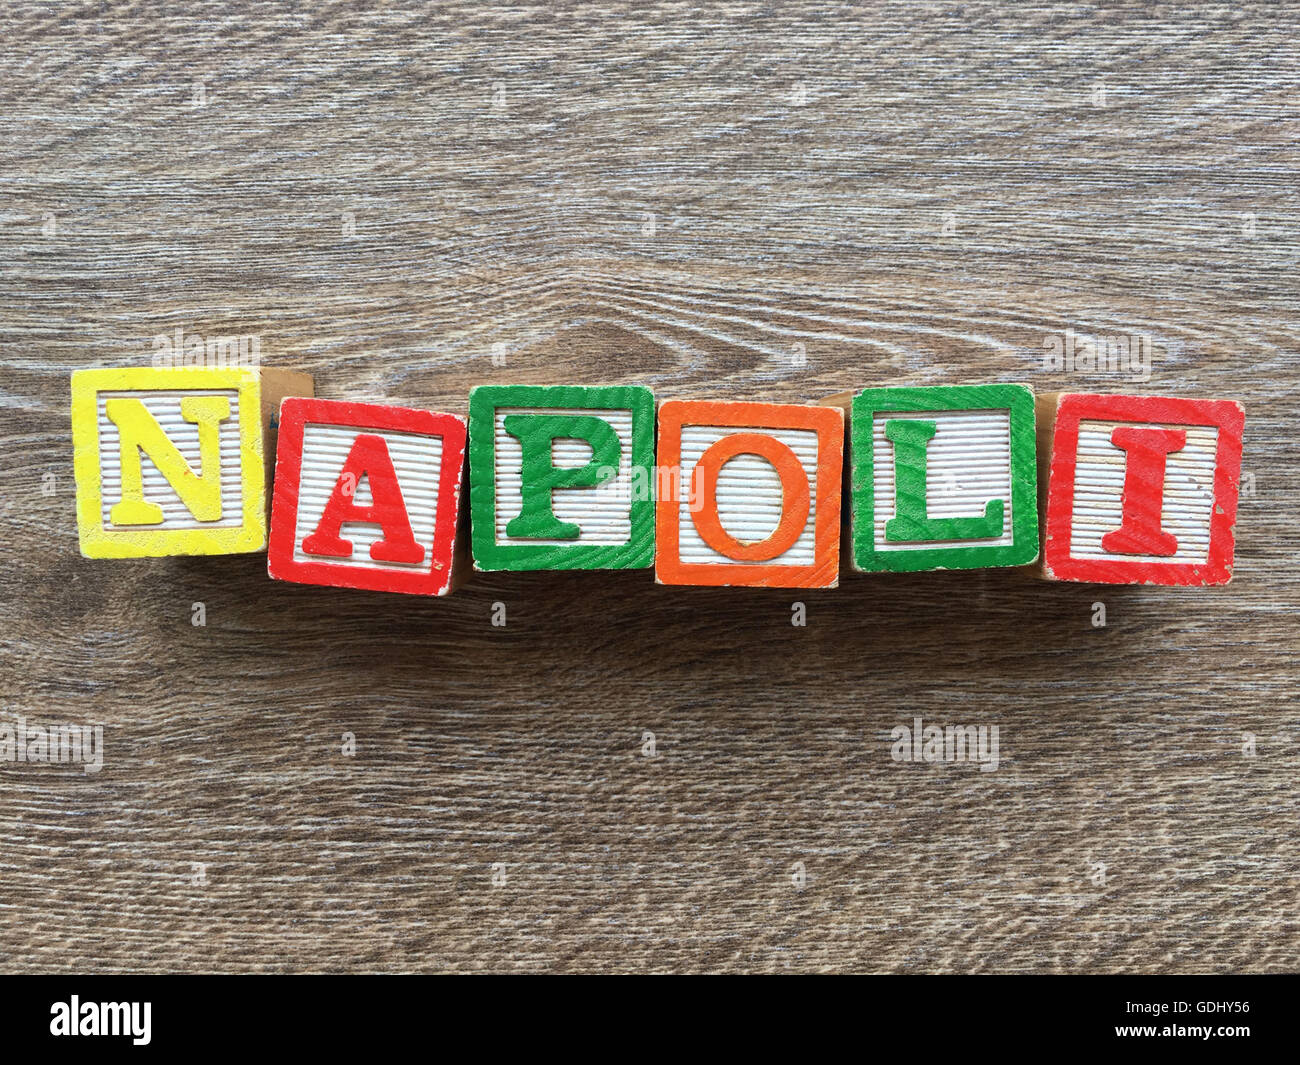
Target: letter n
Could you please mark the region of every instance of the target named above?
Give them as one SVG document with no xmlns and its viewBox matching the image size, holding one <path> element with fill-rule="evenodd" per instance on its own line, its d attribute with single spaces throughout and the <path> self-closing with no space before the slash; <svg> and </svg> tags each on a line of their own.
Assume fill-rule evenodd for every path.
<svg viewBox="0 0 1300 1065">
<path fill-rule="evenodd" d="M 137 398 L 110 398 L 105 401 L 105 414 L 118 427 L 121 479 L 121 496 L 110 512 L 110 522 L 117 526 L 156 525 L 162 523 L 164 515 L 160 505 L 144 500 L 142 454 L 147 455 L 195 518 L 202 522 L 219 521 L 222 515 L 219 425 L 230 416 L 229 398 L 218 395 L 190 395 L 180 399 L 181 418 L 198 426 L 201 471 L 196 474 L 180 451 L 142 401 Z"/>
</svg>

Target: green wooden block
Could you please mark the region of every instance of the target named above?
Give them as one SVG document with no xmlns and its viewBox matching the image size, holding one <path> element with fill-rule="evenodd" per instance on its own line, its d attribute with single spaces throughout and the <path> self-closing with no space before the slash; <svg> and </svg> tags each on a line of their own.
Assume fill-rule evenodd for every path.
<svg viewBox="0 0 1300 1065">
<path fill-rule="evenodd" d="M 652 391 L 640 386 L 585 387 L 504 385 L 473 388 L 469 400 L 469 455 L 473 561 L 477 570 L 633 569 L 653 566 L 655 540 L 653 491 L 655 407 Z"/>
<path fill-rule="evenodd" d="M 1013 566 L 1035 562 L 1039 551 L 1034 397 L 1030 389 L 1020 384 L 870 388 L 853 397 L 850 410 L 852 545 L 852 564 L 859 571 L 915 571 Z"/>
</svg>

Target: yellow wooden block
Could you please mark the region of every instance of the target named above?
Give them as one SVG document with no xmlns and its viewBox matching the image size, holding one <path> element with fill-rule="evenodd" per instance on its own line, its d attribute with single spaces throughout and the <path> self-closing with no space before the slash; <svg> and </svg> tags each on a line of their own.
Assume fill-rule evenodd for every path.
<svg viewBox="0 0 1300 1065">
<path fill-rule="evenodd" d="M 264 550 L 267 542 L 268 489 L 273 461 L 272 422 L 285 395 L 313 396 L 311 376 L 283 369 L 111 368 L 76 371 L 72 376 L 72 424 L 80 546 L 84 557 L 114 558 L 243 553 Z"/>
</svg>

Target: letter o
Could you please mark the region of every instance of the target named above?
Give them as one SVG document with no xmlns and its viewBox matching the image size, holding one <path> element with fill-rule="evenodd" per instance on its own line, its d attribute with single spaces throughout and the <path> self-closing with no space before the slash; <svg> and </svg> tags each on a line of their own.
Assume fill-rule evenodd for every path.
<svg viewBox="0 0 1300 1065">
<path fill-rule="evenodd" d="M 774 437 L 758 433 L 739 433 L 719 439 L 704 452 L 693 470 L 695 507 L 691 509 L 692 518 L 702 539 L 713 550 L 737 561 L 755 563 L 771 561 L 788 551 L 798 540 L 807 523 L 811 505 L 807 474 L 800 460 L 788 446 Z M 716 499 L 717 484 L 723 465 L 741 454 L 755 455 L 767 461 L 777 473 L 782 485 L 783 496 L 781 517 L 776 529 L 764 540 L 750 544 L 739 541 L 722 527 Z"/>
</svg>

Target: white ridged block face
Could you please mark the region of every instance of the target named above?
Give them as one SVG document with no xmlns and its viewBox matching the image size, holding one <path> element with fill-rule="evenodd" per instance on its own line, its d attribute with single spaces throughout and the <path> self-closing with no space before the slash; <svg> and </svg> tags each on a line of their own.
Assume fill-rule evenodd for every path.
<svg viewBox="0 0 1300 1065">
<path fill-rule="evenodd" d="M 304 426 L 296 528 L 293 558 L 295 562 L 327 562 L 332 565 L 374 570 L 428 570 L 432 550 L 439 495 L 443 442 L 441 437 L 395 431 L 309 423 Z M 425 556 L 419 563 L 380 562 L 370 559 L 370 546 L 383 537 L 383 528 L 377 524 L 344 522 L 339 535 L 353 544 L 350 558 L 320 557 L 304 553 L 302 542 L 315 532 L 357 437 L 364 434 L 383 438 L 400 488 L 415 541 L 424 548 Z M 352 502 L 359 507 L 370 507 L 373 502 L 368 478 L 362 477 L 354 487 Z"/>
<path fill-rule="evenodd" d="M 1161 528 L 1177 539 L 1177 552 L 1171 556 L 1121 555 L 1101 549 L 1101 538 L 1122 526 L 1123 498 L 1128 453 L 1111 442 L 1113 429 L 1130 423 L 1084 419 L 1080 421 L 1071 530 L 1071 557 L 1087 559 L 1145 562 L 1204 564 L 1208 557 L 1213 509 L 1218 430 L 1215 426 L 1140 424 L 1142 428 L 1178 429 L 1186 433 L 1186 443 L 1182 449 L 1167 454 L 1166 463 Z"/>
<path fill-rule="evenodd" d="M 501 408 L 494 411 L 495 483 L 495 540 L 498 545 L 522 544 L 542 546 L 606 545 L 615 546 L 626 544 L 632 537 L 631 515 L 633 438 L 633 411 L 586 408 Z M 576 524 L 580 531 L 579 540 L 516 539 L 506 535 L 507 524 L 522 512 L 522 449 L 519 439 L 504 430 L 506 416 L 532 414 L 596 417 L 608 423 L 619 437 L 620 461 L 616 475 L 605 483 L 589 488 L 556 489 L 552 494 L 552 511 L 560 522 Z M 555 438 L 552 461 L 557 468 L 583 468 L 592 460 L 592 447 L 584 440 Z"/>
<path fill-rule="evenodd" d="M 100 391 L 96 395 L 100 465 L 101 518 L 104 529 L 116 529 L 110 519 L 111 508 L 122 500 L 121 438 L 117 425 L 107 417 L 106 404 L 109 399 L 140 400 L 196 475 L 204 474 L 200 452 L 199 425 L 182 417 L 181 400 L 189 396 L 223 396 L 229 400 L 229 417 L 219 423 L 221 518 L 214 521 L 199 521 L 147 454 L 140 452 L 143 500 L 162 508 L 163 523 L 150 526 L 131 526 L 136 529 L 206 529 L 239 527 L 243 524 L 239 405 L 237 391 L 233 389 L 188 389 L 180 390 Z"/>
<path fill-rule="evenodd" d="M 1010 410 L 944 410 L 932 412 L 874 412 L 872 423 L 873 543 L 875 551 L 899 551 L 942 548 L 1010 545 L 1014 542 Z M 886 422 L 905 419 L 934 422 L 937 428 L 926 449 L 926 500 L 928 517 L 934 519 L 982 517 L 989 501 L 1000 499 L 1004 505 L 1003 532 L 998 538 L 911 543 L 886 540 L 885 524 L 896 516 L 895 460 L 893 443 L 885 436 Z"/>
<path fill-rule="evenodd" d="M 788 446 L 801 462 L 808 479 L 810 502 L 808 519 L 797 541 L 782 555 L 763 563 L 748 562 L 743 565 L 812 565 L 815 561 L 815 539 L 817 498 L 818 436 L 816 431 L 784 428 L 683 425 L 681 439 L 678 498 L 683 501 L 679 509 L 679 557 L 682 564 L 713 563 L 728 565 L 743 564 L 714 550 L 701 537 L 687 501 L 692 500 L 691 483 L 696 465 L 707 449 L 725 437 L 749 432 L 769 436 Z M 716 499 L 721 528 L 740 542 L 753 543 L 767 539 L 777 529 L 782 513 L 784 494 L 780 477 L 771 464 L 761 456 L 740 454 L 723 465 L 717 479 Z"/>
</svg>

